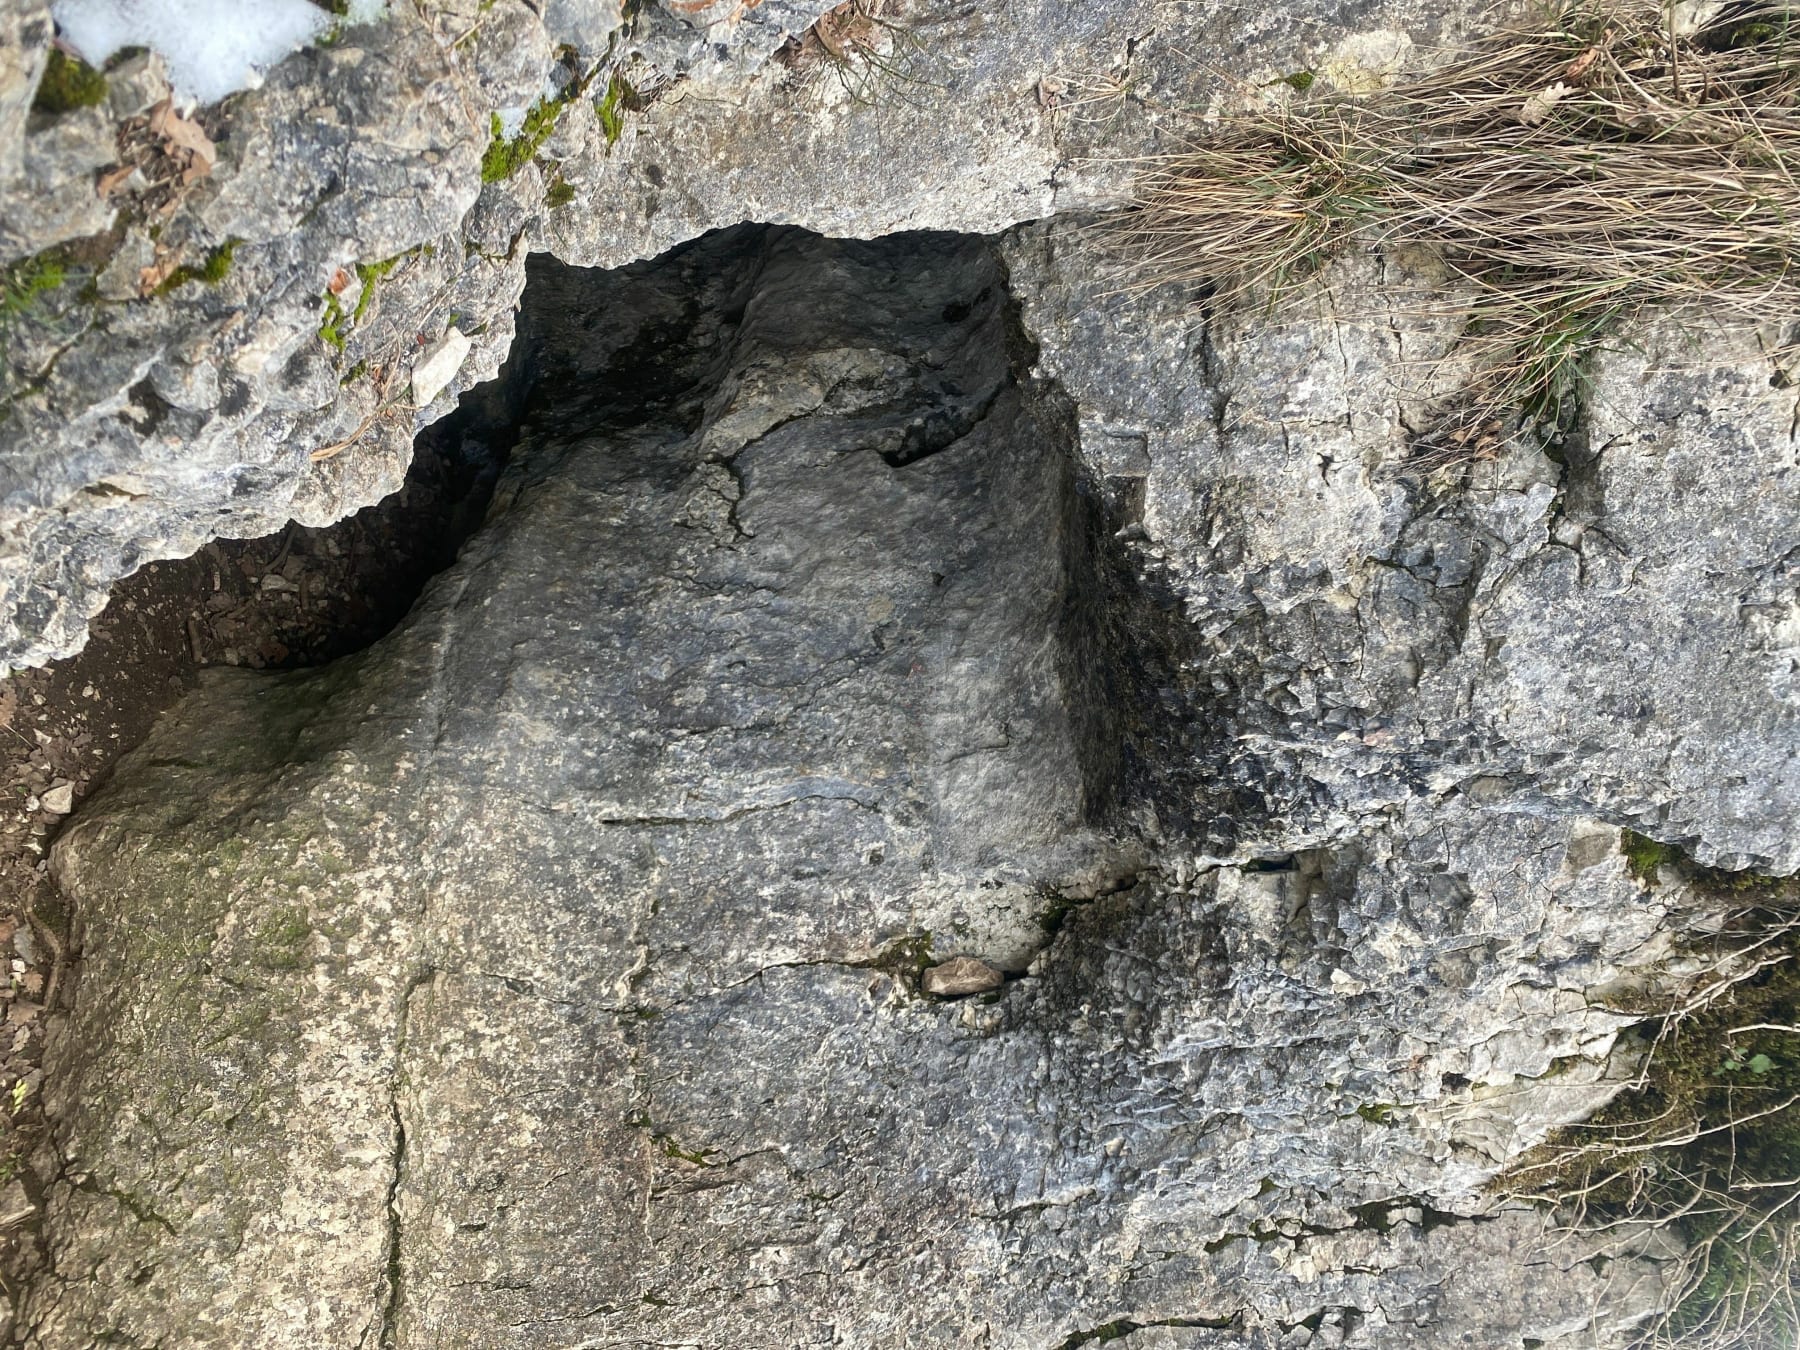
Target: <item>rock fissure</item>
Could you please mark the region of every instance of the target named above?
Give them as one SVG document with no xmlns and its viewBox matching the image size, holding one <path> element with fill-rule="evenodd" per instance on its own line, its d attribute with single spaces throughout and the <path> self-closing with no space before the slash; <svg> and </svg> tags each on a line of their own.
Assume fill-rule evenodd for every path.
<svg viewBox="0 0 1800 1350">
<path fill-rule="evenodd" d="M 399 999 L 399 1016 L 392 1045 L 393 1066 L 388 1089 L 388 1113 L 391 1132 L 391 1149 L 387 1164 L 389 1175 L 383 1205 L 385 1224 L 381 1273 L 382 1286 L 375 1316 L 358 1342 L 368 1350 L 397 1350 L 404 1293 L 403 1241 L 405 1229 L 400 1197 L 407 1163 L 408 1135 L 403 1104 L 404 1066 L 413 1000 L 438 973 L 428 968 L 414 973 L 408 980 Z"/>
</svg>

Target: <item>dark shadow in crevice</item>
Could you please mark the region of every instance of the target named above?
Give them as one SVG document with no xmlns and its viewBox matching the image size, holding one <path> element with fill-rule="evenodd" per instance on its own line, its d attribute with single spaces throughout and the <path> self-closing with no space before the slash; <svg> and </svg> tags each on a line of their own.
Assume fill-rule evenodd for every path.
<svg viewBox="0 0 1800 1350">
<path fill-rule="evenodd" d="M 1036 349 L 1020 318 L 998 250 L 969 236 L 924 232 L 864 241 L 826 240 L 794 227 L 740 225 L 690 241 L 654 259 L 606 271 L 570 267 L 540 255 L 531 259 L 508 390 L 491 408 L 512 407 L 533 444 L 656 427 L 684 436 L 700 430 L 747 344 L 778 360 L 787 348 L 805 357 L 818 336 L 769 324 L 765 314 L 817 313 L 816 331 L 862 334 L 856 340 L 901 351 L 872 315 L 882 307 L 857 293 L 850 277 L 903 277 L 922 269 L 965 267 L 970 249 L 985 254 L 969 295 L 943 306 L 941 344 L 930 353 L 907 352 L 918 368 L 913 397 L 878 412 L 877 451 L 897 471 L 955 449 L 1015 386 L 1033 434 L 1058 467 L 1062 508 L 1057 541 L 1065 585 L 1055 658 L 1084 788 L 1086 823 L 1162 841 L 1183 839 L 1211 852 L 1231 849 L 1245 820 L 1266 818 L 1269 804 L 1243 763 L 1228 764 L 1206 660 L 1179 598 L 1129 542 L 1144 507 L 1142 479 L 1096 480 L 1080 459 L 1075 407 L 1057 384 L 1035 377 Z M 769 261 L 797 249 L 817 251 L 817 263 L 802 282 Z M 803 304 L 780 288 L 807 284 Z M 491 410 L 473 420 L 490 428 L 502 420 Z M 547 463 L 532 476 L 555 474 Z"/>
</svg>

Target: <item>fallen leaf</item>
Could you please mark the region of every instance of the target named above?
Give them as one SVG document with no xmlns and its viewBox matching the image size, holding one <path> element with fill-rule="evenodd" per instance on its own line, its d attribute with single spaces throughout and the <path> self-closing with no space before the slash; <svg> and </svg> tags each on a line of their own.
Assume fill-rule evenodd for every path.
<svg viewBox="0 0 1800 1350">
<path fill-rule="evenodd" d="M 1520 122 L 1528 126 L 1537 126 L 1546 121 L 1555 105 L 1574 91 L 1566 84 L 1557 82 L 1529 97 L 1518 114 Z"/>
<path fill-rule="evenodd" d="M 1714 21 L 1724 8 L 1723 0 L 1678 0 L 1669 9 L 1668 23 L 1671 35 L 1677 39 L 1693 37 Z"/>
<path fill-rule="evenodd" d="M 166 98 L 154 107 L 150 115 L 150 129 L 172 147 L 186 150 L 193 154 L 196 160 L 204 163 L 208 172 L 216 160 L 216 147 L 198 123 L 182 117 L 174 111 L 170 100 Z"/>
<path fill-rule="evenodd" d="M 349 276 L 342 268 L 338 268 L 328 283 L 327 290 L 334 295 L 341 294 L 349 283 Z"/>
<path fill-rule="evenodd" d="M 181 250 L 176 248 L 160 256 L 150 265 L 139 270 L 138 287 L 141 296 L 148 296 L 154 293 L 176 270 L 180 264 Z"/>
<path fill-rule="evenodd" d="M 107 199 L 125 183 L 137 170 L 135 165 L 124 165 L 101 172 L 96 184 L 96 193 L 102 199 Z"/>
<path fill-rule="evenodd" d="M 1575 80 L 1582 78 L 1596 62 L 1603 52 L 1605 44 L 1612 37 L 1612 32 L 1609 28 L 1602 35 L 1600 43 L 1590 47 L 1568 65 L 1564 73 L 1566 79 Z"/>
</svg>

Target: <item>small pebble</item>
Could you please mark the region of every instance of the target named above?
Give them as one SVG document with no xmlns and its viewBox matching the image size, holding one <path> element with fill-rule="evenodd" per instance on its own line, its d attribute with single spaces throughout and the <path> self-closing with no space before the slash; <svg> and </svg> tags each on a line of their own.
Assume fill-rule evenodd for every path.
<svg viewBox="0 0 1800 1350">
<path fill-rule="evenodd" d="M 958 956 L 925 970 L 922 980 L 923 992 L 934 996 L 948 998 L 990 991 L 999 988 L 1004 981 L 1001 972 L 975 957 Z"/>
</svg>

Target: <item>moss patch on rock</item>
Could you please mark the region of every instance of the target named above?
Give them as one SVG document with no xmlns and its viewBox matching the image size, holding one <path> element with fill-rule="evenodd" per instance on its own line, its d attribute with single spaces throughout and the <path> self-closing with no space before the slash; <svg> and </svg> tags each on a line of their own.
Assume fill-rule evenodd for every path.
<svg viewBox="0 0 1800 1350">
<path fill-rule="evenodd" d="M 154 294 L 158 296 L 166 295 L 178 288 L 193 283 L 216 286 L 228 276 L 233 266 L 235 250 L 243 241 L 233 236 L 209 252 L 204 261 L 197 265 L 180 265 L 156 287 Z"/>
<path fill-rule="evenodd" d="M 500 116 L 496 113 L 490 117 L 490 142 L 482 158 L 481 175 L 483 183 L 494 183 L 509 179 L 532 160 L 553 131 L 566 105 L 566 99 L 541 99 L 530 108 L 518 134 L 510 138 L 505 137 Z"/>
<path fill-rule="evenodd" d="M 107 94 L 107 82 L 103 74 L 77 58 L 53 49 L 33 99 L 32 111 L 43 114 L 59 115 L 103 103 Z"/>
<path fill-rule="evenodd" d="M 0 272 L 0 325 L 25 315 L 42 295 L 59 289 L 68 278 L 68 270 L 59 250 L 51 250 L 15 262 Z"/>
</svg>

